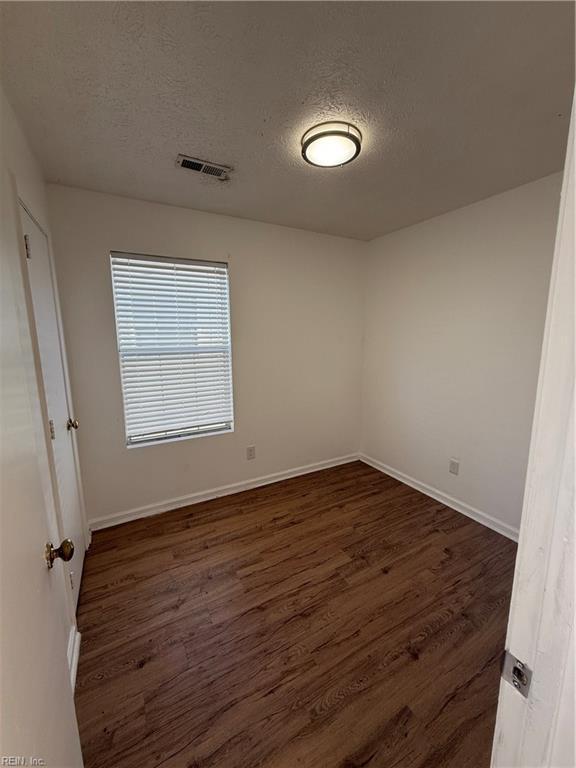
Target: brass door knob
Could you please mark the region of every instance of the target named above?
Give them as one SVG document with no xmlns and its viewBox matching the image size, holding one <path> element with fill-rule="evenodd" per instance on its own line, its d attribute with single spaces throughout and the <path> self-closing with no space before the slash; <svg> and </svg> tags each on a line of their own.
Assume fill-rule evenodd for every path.
<svg viewBox="0 0 576 768">
<path fill-rule="evenodd" d="M 67 428 L 70 432 L 71 429 L 77 430 L 79 427 L 79 423 L 77 419 L 68 418 L 67 424 Z"/>
<path fill-rule="evenodd" d="M 45 550 L 45 557 L 48 567 L 49 568 L 53 568 L 54 560 L 59 558 L 66 562 L 70 561 L 74 554 L 74 545 L 71 539 L 66 538 L 61 543 L 59 547 L 55 548 L 51 542 L 47 542 Z"/>
</svg>

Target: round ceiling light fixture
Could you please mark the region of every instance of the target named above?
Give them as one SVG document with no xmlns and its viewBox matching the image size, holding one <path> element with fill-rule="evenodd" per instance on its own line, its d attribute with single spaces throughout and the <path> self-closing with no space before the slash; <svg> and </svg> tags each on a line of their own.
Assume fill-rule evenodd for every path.
<svg viewBox="0 0 576 768">
<path fill-rule="evenodd" d="M 302 156 L 309 164 L 320 167 L 337 167 L 345 165 L 357 157 L 361 149 L 362 135 L 359 129 L 347 122 L 331 121 L 313 126 L 302 136 Z"/>
</svg>

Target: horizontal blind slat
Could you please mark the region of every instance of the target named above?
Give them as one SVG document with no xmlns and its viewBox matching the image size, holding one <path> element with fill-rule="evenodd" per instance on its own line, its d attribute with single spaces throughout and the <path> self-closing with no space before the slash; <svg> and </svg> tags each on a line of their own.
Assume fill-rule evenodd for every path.
<svg viewBox="0 0 576 768">
<path fill-rule="evenodd" d="M 193 397 L 201 398 L 206 394 L 216 394 L 220 397 L 226 397 L 231 390 L 227 382 L 222 379 L 215 388 L 208 382 L 201 384 L 197 387 L 184 384 L 180 385 L 174 384 L 164 386 L 153 383 L 146 386 L 141 389 L 132 388 L 127 390 L 126 395 L 127 400 L 134 402 L 139 399 L 143 402 L 151 398 L 170 397 L 172 398 L 179 397 L 190 399 Z"/>
<path fill-rule="evenodd" d="M 220 409 L 215 407 L 186 411 L 177 415 L 172 413 L 144 414 L 140 417 L 136 416 L 127 418 L 132 427 L 140 433 L 144 433 L 152 428 L 173 428 L 184 425 L 193 425 L 210 421 L 226 421 L 231 420 L 231 413 L 230 409 Z"/>
<path fill-rule="evenodd" d="M 230 405 L 230 397 L 217 395 L 207 395 L 204 397 L 195 397 L 193 401 L 186 397 L 173 397 L 171 398 L 163 397 L 160 401 L 158 397 L 149 397 L 140 399 L 136 402 L 128 403 L 125 410 L 134 416 L 139 414 L 150 413 L 170 413 L 174 411 L 183 412 L 186 410 L 195 410 L 200 411 L 209 407 L 222 405 L 222 407 Z"/>
<path fill-rule="evenodd" d="M 187 428 L 207 423 L 223 421 L 231 421 L 231 414 L 223 413 L 216 410 L 211 411 L 197 412 L 184 415 L 180 418 L 172 418 L 164 416 L 157 416 L 146 420 L 136 421 L 129 424 L 133 429 L 129 436 L 136 435 L 145 435 L 153 431 L 157 431 L 160 429 L 170 429 Z"/>
<path fill-rule="evenodd" d="M 149 443 L 164 440 L 162 439 L 183 437 L 206 434 L 217 434 L 223 432 L 230 431 L 232 426 L 231 422 L 225 423 L 213 423 L 185 428 L 181 428 L 150 433 L 142 437 L 135 436 L 128 439 L 128 445 L 137 445 L 141 443 Z"/>
</svg>

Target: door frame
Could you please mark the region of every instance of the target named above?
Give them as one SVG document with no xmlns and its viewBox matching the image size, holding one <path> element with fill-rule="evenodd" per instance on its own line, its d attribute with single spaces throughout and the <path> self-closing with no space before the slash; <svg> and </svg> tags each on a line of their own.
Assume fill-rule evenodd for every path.
<svg viewBox="0 0 576 768">
<path fill-rule="evenodd" d="M 65 536 L 56 471 L 50 437 L 48 408 L 42 370 L 39 346 L 34 314 L 31 290 L 26 259 L 25 248 L 20 248 L 21 263 L 27 312 L 31 331 L 35 370 L 40 396 L 44 433 L 49 459 L 52 482 L 56 504 L 57 521 L 61 539 Z M 52 291 L 55 306 L 59 345 L 62 361 L 66 403 L 70 415 L 74 414 L 66 349 L 63 331 L 63 327 L 56 272 L 50 235 L 34 215 L 27 203 L 18 194 L 18 205 L 23 208 L 46 238 Z M 86 550 L 90 546 L 91 534 L 87 520 L 76 435 L 74 431 L 71 436 L 74 467 L 80 505 L 80 520 L 84 539 L 82 543 Z M 24 234 L 21 222 L 18 221 L 19 234 L 22 244 L 24 241 Z"/>
<path fill-rule="evenodd" d="M 528 467 L 506 647 L 532 671 L 532 680 L 525 699 L 509 682 L 501 681 L 492 757 L 492 768 L 554 767 L 568 759 L 574 760 L 574 742 L 570 743 L 570 721 L 573 717 L 574 645 L 574 285 L 575 210 L 574 173 L 575 106 L 573 102 L 561 196 Z"/>
</svg>

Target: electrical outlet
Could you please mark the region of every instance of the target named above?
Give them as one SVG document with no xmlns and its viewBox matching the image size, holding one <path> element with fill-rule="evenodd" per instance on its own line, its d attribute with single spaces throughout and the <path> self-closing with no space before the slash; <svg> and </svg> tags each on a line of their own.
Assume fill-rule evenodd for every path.
<svg viewBox="0 0 576 768">
<path fill-rule="evenodd" d="M 256 458 L 256 447 L 254 446 L 248 446 L 246 450 L 246 459 L 248 460 L 252 460 Z"/>
<path fill-rule="evenodd" d="M 459 459 L 455 459 L 453 458 L 449 460 L 449 472 L 455 475 L 459 475 L 459 467 L 460 463 Z"/>
</svg>

